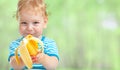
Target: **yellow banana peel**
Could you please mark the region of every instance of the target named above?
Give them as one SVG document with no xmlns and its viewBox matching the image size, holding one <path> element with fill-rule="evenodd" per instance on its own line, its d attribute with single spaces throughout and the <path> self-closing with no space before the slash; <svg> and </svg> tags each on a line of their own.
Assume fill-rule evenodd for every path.
<svg viewBox="0 0 120 70">
<path fill-rule="evenodd" d="M 17 62 L 19 66 L 20 62 L 18 55 L 18 50 L 20 54 L 20 56 L 22 59 L 24 63 L 27 67 L 29 69 L 33 68 L 32 67 L 32 63 L 33 65 L 32 60 L 30 56 L 34 56 L 37 55 L 38 51 L 39 52 L 43 53 L 44 49 L 43 50 L 44 47 L 43 42 L 42 44 L 42 40 L 41 42 L 38 38 L 36 38 L 31 35 L 27 35 L 21 42 L 19 47 L 17 49 L 16 47 L 15 54 L 16 62 Z"/>
</svg>

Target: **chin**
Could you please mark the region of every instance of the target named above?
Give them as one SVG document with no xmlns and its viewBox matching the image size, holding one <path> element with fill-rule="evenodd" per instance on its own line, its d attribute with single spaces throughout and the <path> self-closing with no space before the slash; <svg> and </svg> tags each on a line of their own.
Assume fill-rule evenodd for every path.
<svg viewBox="0 0 120 70">
<path fill-rule="evenodd" d="M 37 38 L 40 38 L 41 36 L 42 35 L 37 36 L 39 35 L 29 34 L 22 34 L 22 36 L 26 37 L 27 35 L 31 35 Z"/>
<path fill-rule="evenodd" d="M 40 37 L 32 34 L 29 34 L 37 38 L 38 38 Z"/>
</svg>

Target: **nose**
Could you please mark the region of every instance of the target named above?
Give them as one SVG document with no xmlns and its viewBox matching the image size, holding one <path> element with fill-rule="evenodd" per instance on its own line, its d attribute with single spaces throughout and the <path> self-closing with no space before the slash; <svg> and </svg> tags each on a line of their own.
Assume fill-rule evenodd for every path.
<svg viewBox="0 0 120 70">
<path fill-rule="evenodd" d="M 28 32 L 29 31 L 32 31 L 33 27 L 30 23 L 27 27 Z"/>
</svg>

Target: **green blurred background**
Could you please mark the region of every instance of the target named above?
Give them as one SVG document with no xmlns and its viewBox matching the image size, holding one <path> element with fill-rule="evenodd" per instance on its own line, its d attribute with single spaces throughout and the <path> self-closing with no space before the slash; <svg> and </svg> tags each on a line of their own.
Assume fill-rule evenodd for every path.
<svg viewBox="0 0 120 70">
<path fill-rule="evenodd" d="M 120 20 L 120 0 L 46 0 L 47 6 L 47 10 L 49 14 L 48 28 L 44 31 L 44 34 L 49 37 L 55 40 L 58 46 L 60 57 L 60 62 L 57 70 L 120 70 Z M 10 67 L 7 60 L 8 58 L 8 49 L 10 42 L 16 39 L 20 36 L 18 30 L 18 24 L 14 16 L 16 11 L 17 1 L 19 0 L 0 0 L 0 70 L 8 70 Z"/>
</svg>

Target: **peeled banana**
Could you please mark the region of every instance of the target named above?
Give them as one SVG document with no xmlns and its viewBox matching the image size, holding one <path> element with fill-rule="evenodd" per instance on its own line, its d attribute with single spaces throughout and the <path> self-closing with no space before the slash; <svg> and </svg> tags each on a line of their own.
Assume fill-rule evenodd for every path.
<svg viewBox="0 0 120 70">
<path fill-rule="evenodd" d="M 32 63 L 33 65 L 32 60 L 30 56 L 34 56 L 37 55 L 38 52 L 42 52 L 41 53 L 45 50 L 43 49 L 44 47 L 43 42 L 38 39 L 38 38 L 32 36 L 32 35 L 28 35 L 24 38 L 23 39 L 20 44 L 20 46 L 16 48 L 15 53 L 15 57 L 16 61 L 18 64 L 19 66 L 20 62 L 18 55 L 18 50 L 19 52 L 21 57 L 24 63 L 27 67 L 29 69 L 33 68 L 32 67 Z"/>
</svg>

